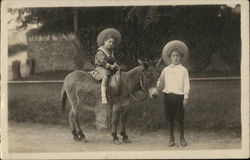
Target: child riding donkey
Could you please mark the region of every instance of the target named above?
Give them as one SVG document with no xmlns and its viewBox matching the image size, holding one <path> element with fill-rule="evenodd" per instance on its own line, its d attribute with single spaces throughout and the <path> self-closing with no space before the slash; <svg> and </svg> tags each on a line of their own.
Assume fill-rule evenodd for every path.
<svg viewBox="0 0 250 160">
<path fill-rule="evenodd" d="M 68 98 L 70 105 L 69 120 L 74 140 L 79 141 L 87 141 L 80 124 L 79 116 L 81 108 L 94 111 L 96 114 L 96 124 L 99 124 L 99 120 L 104 123 L 102 120 L 107 120 L 105 114 L 99 114 L 101 113 L 106 113 L 108 107 L 99 107 L 103 104 L 107 103 L 106 91 L 108 79 L 111 73 L 116 71 L 119 67 L 115 62 L 113 52 L 112 54 L 113 48 L 119 44 L 121 40 L 121 35 L 117 30 L 109 28 L 103 31 L 98 35 L 97 42 L 99 47 L 95 57 L 96 68 L 92 74 L 92 75 L 88 72 L 81 70 L 76 70 L 72 72 L 65 77 L 61 93 L 62 110 L 64 110 L 66 105 L 66 101 Z M 119 72 L 110 78 L 110 93 L 112 98 L 111 109 L 111 123 L 112 129 L 111 134 L 113 138 L 113 142 L 116 144 L 121 144 L 117 135 L 119 122 L 121 122 L 121 127 L 120 134 L 124 143 L 131 143 L 126 132 L 126 127 L 131 100 L 141 101 L 149 95 L 153 100 L 158 94 L 156 87 L 156 81 L 159 76 L 154 63 L 146 63 L 148 62 L 138 60 L 139 65 L 130 70 L 125 72 L 123 71 Z M 142 99 L 138 99 L 133 94 L 139 90 L 143 91 L 144 95 Z M 98 80 L 102 80 L 102 86 L 94 81 L 92 76 Z"/>
<path fill-rule="evenodd" d="M 107 104 L 107 98 L 106 94 L 107 86 L 110 75 L 116 71 L 119 67 L 115 61 L 113 50 L 120 42 L 121 40 L 121 36 L 120 32 L 115 29 L 111 28 L 109 28 L 104 30 L 98 35 L 97 39 L 97 43 L 99 47 L 96 54 L 95 58 L 95 62 L 96 68 L 93 73 L 93 77 L 98 80 L 102 80 L 101 87 L 101 92 L 102 104 Z"/>
</svg>

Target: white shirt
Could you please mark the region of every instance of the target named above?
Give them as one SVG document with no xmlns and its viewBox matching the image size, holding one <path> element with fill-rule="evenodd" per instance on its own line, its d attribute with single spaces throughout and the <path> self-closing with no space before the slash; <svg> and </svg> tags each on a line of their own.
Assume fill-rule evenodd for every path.
<svg viewBox="0 0 250 160">
<path fill-rule="evenodd" d="M 164 68 L 159 79 L 157 83 L 157 88 L 158 90 L 162 90 L 165 93 L 172 93 L 180 95 L 184 95 L 184 99 L 188 99 L 188 96 L 190 88 L 189 77 L 188 72 L 186 68 L 180 64 L 176 65 L 171 64 L 171 65 L 168 66 Z"/>
</svg>

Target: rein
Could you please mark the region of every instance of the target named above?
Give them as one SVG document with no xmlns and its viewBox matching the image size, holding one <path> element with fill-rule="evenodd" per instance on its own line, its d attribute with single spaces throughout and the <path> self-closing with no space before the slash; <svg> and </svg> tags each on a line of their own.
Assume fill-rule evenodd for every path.
<svg viewBox="0 0 250 160">
<path fill-rule="evenodd" d="M 145 91 L 145 95 L 140 99 L 136 98 L 131 91 L 130 93 L 129 91 L 129 96 L 134 100 L 138 102 L 140 102 L 144 100 L 148 95 L 148 91 L 143 85 L 143 69 L 140 77 L 140 86 L 143 91 L 144 93 Z M 127 85 L 126 85 L 125 81 L 122 76 L 120 71 L 120 76 L 122 81 L 127 89 L 129 90 Z"/>
</svg>

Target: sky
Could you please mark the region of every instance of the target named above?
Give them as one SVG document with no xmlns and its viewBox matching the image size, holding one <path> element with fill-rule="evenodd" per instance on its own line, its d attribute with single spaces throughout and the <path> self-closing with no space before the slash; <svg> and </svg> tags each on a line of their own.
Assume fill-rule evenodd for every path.
<svg viewBox="0 0 250 160">
<path fill-rule="evenodd" d="M 8 23 L 8 44 L 11 45 L 23 43 L 21 44 L 27 44 L 26 36 L 26 32 L 33 28 L 35 28 L 38 26 L 36 25 L 29 25 L 28 28 L 24 29 L 20 29 L 18 30 L 16 29 L 21 23 L 17 21 L 18 14 L 16 13 L 17 14 L 12 14 L 8 12 L 7 11 Z"/>
<path fill-rule="evenodd" d="M 21 23 L 17 21 L 18 14 L 17 13 L 13 14 L 12 14 L 8 12 L 7 11 L 8 23 L 8 30 L 14 30 L 18 27 L 17 26 L 21 25 Z M 37 26 L 36 24 L 30 25 L 32 24 L 29 25 L 27 30 L 34 28 L 38 27 Z"/>
</svg>

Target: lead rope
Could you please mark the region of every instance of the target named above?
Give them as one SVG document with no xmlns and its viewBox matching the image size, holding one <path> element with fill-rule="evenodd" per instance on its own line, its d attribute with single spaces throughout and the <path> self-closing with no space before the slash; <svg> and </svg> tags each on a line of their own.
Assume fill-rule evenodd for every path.
<svg viewBox="0 0 250 160">
<path fill-rule="evenodd" d="M 143 76 L 141 72 L 140 85 L 140 86 L 145 93 L 146 94 L 142 97 L 144 98 L 139 99 L 135 97 L 132 93 L 133 92 L 129 92 L 130 97 L 134 100 L 138 102 L 140 102 L 144 100 L 148 95 L 148 91 L 147 90 L 143 85 Z M 121 71 L 120 74 L 121 79 L 123 82 L 126 88 L 128 89 L 128 87 L 125 82 L 121 74 Z"/>
</svg>

